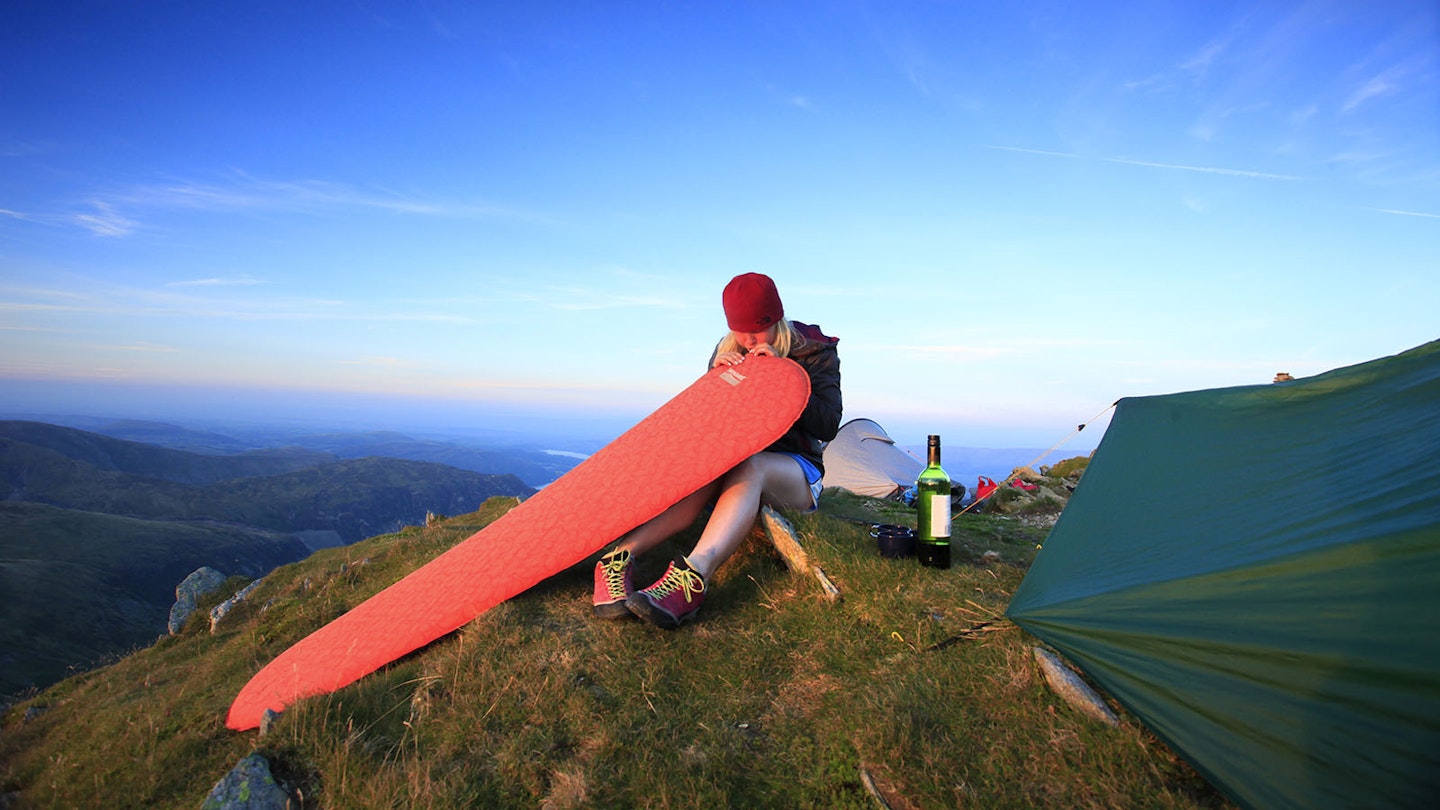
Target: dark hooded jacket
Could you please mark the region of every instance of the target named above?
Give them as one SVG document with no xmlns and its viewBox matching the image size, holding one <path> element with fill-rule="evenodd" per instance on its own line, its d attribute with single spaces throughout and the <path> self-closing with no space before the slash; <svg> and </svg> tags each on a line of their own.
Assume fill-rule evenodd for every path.
<svg viewBox="0 0 1440 810">
<path fill-rule="evenodd" d="M 823 472 L 823 445 L 836 437 L 841 421 L 842 401 L 840 382 L 840 365 L 836 346 L 838 338 L 826 336 L 818 326 L 792 321 L 791 325 L 801 340 L 791 348 L 789 358 L 804 368 L 810 378 L 811 388 L 810 398 L 800 417 L 782 437 L 765 449 L 769 451 L 793 453 L 803 456 Z M 714 364 L 714 352 L 709 363 Z"/>
</svg>

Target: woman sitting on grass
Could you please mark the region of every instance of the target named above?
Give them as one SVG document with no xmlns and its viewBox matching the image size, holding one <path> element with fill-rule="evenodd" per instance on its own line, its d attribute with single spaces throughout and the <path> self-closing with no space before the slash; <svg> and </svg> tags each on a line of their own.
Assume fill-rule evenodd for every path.
<svg viewBox="0 0 1440 810">
<path fill-rule="evenodd" d="M 785 321 L 782 303 L 773 281 L 763 274 L 749 273 L 734 277 L 723 290 L 722 301 L 729 329 L 712 354 L 709 368 L 739 364 L 750 354 L 790 358 L 806 370 L 811 382 L 811 395 L 801 416 L 779 440 L 626 535 L 595 565 L 593 606 L 597 617 L 611 619 L 636 615 L 662 627 L 674 628 L 693 616 L 703 602 L 707 582 L 750 532 L 761 505 L 806 511 L 816 509 L 821 490 L 823 443 L 836 437 L 842 410 L 837 339 L 825 336 L 817 326 Z M 714 508 L 691 554 L 677 557 L 657 582 L 638 591 L 632 589 L 632 564 L 634 559 L 688 526 L 712 503 Z"/>
</svg>

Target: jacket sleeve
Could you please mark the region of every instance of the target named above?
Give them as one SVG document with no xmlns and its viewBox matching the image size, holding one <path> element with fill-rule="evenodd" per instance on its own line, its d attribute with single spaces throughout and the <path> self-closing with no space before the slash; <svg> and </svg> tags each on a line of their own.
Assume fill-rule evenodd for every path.
<svg viewBox="0 0 1440 810">
<path fill-rule="evenodd" d="M 804 365 L 810 378 L 811 386 L 810 399 L 796 424 L 805 434 L 821 441 L 827 442 L 834 439 L 840 426 L 843 408 L 840 379 L 840 364 L 837 351 L 831 346 L 820 351 Z"/>
</svg>

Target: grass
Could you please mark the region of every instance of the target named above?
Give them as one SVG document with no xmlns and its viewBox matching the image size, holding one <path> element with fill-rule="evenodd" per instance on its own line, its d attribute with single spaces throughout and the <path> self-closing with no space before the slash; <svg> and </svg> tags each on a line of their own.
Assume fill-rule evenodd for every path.
<svg viewBox="0 0 1440 810">
<path fill-rule="evenodd" d="M 50 686 L 80 666 L 111 659 L 164 634 L 177 583 L 201 565 L 221 565 L 227 573 L 257 573 L 300 558 L 306 550 L 301 543 L 279 534 L 234 525 L 155 521 L 58 508 L 39 503 L 0 502 L 0 697 L 30 686 Z"/>
<path fill-rule="evenodd" d="M 955 567 L 942 571 L 877 556 L 864 523 L 914 523 L 912 510 L 831 491 L 816 514 L 790 516 L 807 551 L 845 594 L 837 605 L 824 599 L 813 577 L 787 572 L 759 532 L 717 573 L 700 618 L 679 631 L 665 632 L 636 622 L 600 622 L 590 617 L 590 565 L 576 566 L 490 611 L 456 632 L 341 691 L 292 706 L 266 738 L 227 731 L 222 721 L 229 702 L 250 675 L 285 647 L 496 518 L 508 504 L 493 498 L 480 512 L 322 552 L 273 573 L 214 636 L 203 622 L 105 668 L 71 678 L 10 708 L 0 725 L 0 794 L 17 791 L 19 807 L 194 807 L 235 762 L 258 747 L 306 807 L 776 807 L 875 808 L 861 777 L 867 773 L 894 807 L 1225 807 L 1224 799 L 1129 716 L 1118 729 L 1092 723 L 1049 693 L 1029 654 L 1034 641 L 999 617 L 1046 531 L 1016 518 L 965 514 L 956 519 Z M 644 559 L 641 580 L 661 572 L 665 548 Z M 671 551 L 688 549 L 694 530 L 675 540 Z M 47 708 L 27 723 L 25 711 Z"/>
</svg>

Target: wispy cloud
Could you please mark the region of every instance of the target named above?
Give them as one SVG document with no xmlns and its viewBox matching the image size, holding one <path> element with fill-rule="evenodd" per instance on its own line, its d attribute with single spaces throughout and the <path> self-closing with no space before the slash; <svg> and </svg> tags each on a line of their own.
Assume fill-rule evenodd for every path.
<svg viewBox="0 0 1440 810">
<path fill-rule="evenodd" d="M 1217 59 L 1230 47 L 1232 36 L 1210 42 L 1194 55 L 1179 65 L 1180 70 L 1197 78 L 1203 78 Z"/>
<path fill-rule="evenodd" d="M 1297 128 L 1303 126 L 1316 116 L 1319 111 L 1319 105 L 1314 103 L 1308 103 L 1291 111 L 1287 118 L 1289 124 L 1293 127 Z"/>
<path fill-rule="evenodd" d="M 961 357 L 973 360 L 991 359 L 1016 353 L 1014 348 L 995 346 L 979 346 L 959 344 L 873 344 L 863 347 L 859 351 L 868 352 L 895 353 L 902 355 L 937 355 Z"/>
<path fill-rule="evenodd" d="M 21 157 L 29 157 L 54 151 L 53 145 L 47 142 L 33 141 L 2 141 L 0 145 L 0 157 L 12 158 Z"/>
<path fill-rule="evenodd" d="M 75 279 L 71 289 L 0 286 L 0 313 L 63 313 L 126 317 L 199 319 L 250 322 L 313 322 L 418 323 L 472 325 L 477 319 L 436 308 L 433 302 L 388 301 L 382 306 L 364 302 L 268 295 L 243 297 L 229 291 L 225 280 L 185 282 L 153 288 L 108 284 L 97 279 Z M 213 288 L 218 292 L 209 296 L 202 291 Z"/>
<path fill-rule="evenodd" d="M 1408 65 L 1395 65 L 1363 80 L 1348 96 L 1341 108 L 1342 113 L 1351 113 L 1375 99 L 1398 94 L 1402 92 L 1406 80 L 1413 71 Z"/>
<path fill-rule="evenodd" d="M 982 148 L 995 150 L 1080 160 L 1103 162 L 1159 169 L 1174 170 L 1258 179 L 1292 181 L 1305 179 L 1297 176 L 1265 172 L 1217 167 L 1197 166 L 1131 159 L 1099 156 L 1088 156 L 1078 154 L 1009 146 L 986 145 Z"/>
<path fill-rule="evenodd" d="M 1393 209 L 1372 209 L 1378 212 L 1388 214 L 1423 218 L 1440 219 L 1440 214 L 1417 212 Z"/>
<path fill-rule="evenodd" d="M 414 369 L 421 368 L 423 364 L 414 360 L 389 356 L 366 356 L 355 359 L 338 361 L 340 365 L 370 367 L 388 369 Z"/>
<path fill-rule="evenodd" d="M 681 311 L 695 306 L 698 294 L 684 274 L 666 275 L 636 271 L 624 266 L 604 266 L 577 273 L 559 282 L 542 285 L 511 283 L 504 290 L 490 289 L 486 293 L 493 300 L 496 294 L 519 304 L 531 304 L 560 312 L 582 312 L 627 309 L 643 309 Z"/>
<path fill-rule="evenodd" d="M 81 302 L 89 300 L 94 296 L 83 291 L 63 289 L 56 284 L 38 285 L 22 283 L 8 283 L 0 282 L 0 306 L 17 303 L 9 299 L 22 299 L 26 301 L 62 301 Z"/>
<path fill-rule="evenodd" d="M 1240 177 L 1291 181 L 1303 179 L 1297 176 L 1246 170 L 1241 170 L 1219 167 L 1194 166 L 1118 158 L 1101 157 L 1096 159 L 1107 162 L 1146 167 L 1215 174 Z"/>
<path fill-rule="evenodd" d="M 35 332 L 54 333 L 62 331 L 54 328 L 15 324 L 8 324 L 0 323 L 0 330 L 18 332 Z M 5 307 L 0 307 L 1 311 Z"/>
<path fill-rule="evenodd" d="M 528 218 L 533 215 L 517 209 L 486 202 L 454 201 L 420 198 L 391 191 L 317 180 L 295 181 L 278 181 L 255 178 L 241 174 L 234 183 L 226 185 L 188 182 L 140 187 L 125 195 L 118 195 L 117 199 L 148 206 L 181 207 L 214 210 L 278 210 L 317 211 L 336 208 L 362 208 L 395 213 L 463 219 L 506 217 Z"/>
<path fill-rule="evenodd" d="M 98 303 L 96 310 L 118 314 L 196 318 L 259 322 L 328 322 L 465 324 L 477 323 L 474 318 L 447 313 L 404 309 L 399 302 L 391 302 L 383 309 L 376 309 L 367 304 L 303 299 L 237 302 L 208 299 L 192 299 L 167 302 L 140 303 L 112 307 Z"/>
<path fill-rule="evenodd" d="M 813 111 L 816 107 L 815 101 L 808 96 L 801 93 L 795 93 L 771 83 L 767 82 L 760 85 L 763 92 L 775 103 L 808 111 Z"/>
<path fill-rule="evenodd" d="M 73 304 L 67 305 L 32 302 L 22 302 L 0 301 L 0 312 L 73 312 L 84 311 L 88 308 L 81 304 Z"/>
<path fill-rule="evenodd" d="M 1070 336 L 1063 339 L 1036 337 L 1030 337 L 1001 340 L 987 338 L 984 342 L 976 343 L 965 340 L 950 340 L 940 339 L 933 343 L 905 344 L 868 344 L 858 347 L 852 347 L 850 351 L 877 352 L 888 355 L 904 356 L 911 355 L 936 355 L 962 358 L 973 361 L 978 361 L 1026 355 L 1054 356 L 1058 352 L 1088 351 L 1100 348 L 1110 349 L 1128 345 L 1126 341 L 1094 338 L 1079 338 Z"/>
<path fill-rule="evenodd" d="M 630 308 L 677 308 L 681 306 L 679 302 L 652 294 L 628 294 L 575 286 L 550 286 L 545 294 L 528 296 L 529 300 L 563 311 L 585 311 Z"/>
<path fill-rule="evenodd" d="M 1168 74 L 1162 73 L 1148 76 L 1144 78 L 1125 81 L 1120 84 L 1121 89 L 1127 92 L 1145 95 L 1165 94 L 1173 91 L 1175 84 Z"/>
<path fill-rule="evenodd" d="M 112 351 L 146 353 L 177 353 L 179 349 L 169 346 L 144 342 L 125 344 L 114 344 L 94 347 L 94 348 Z"/>
<path fill-rule="evenodd" d="M 511 219 L 540 223 L 550 223 L 550 218 L 535 212 L 485 201 L 444 199 L 407 194 L 387 189 L 316 180 L 284 181 L 260 179 L 241 173 L 227 182 L 212 183 L 191 181 L 145 184 L 94 195 L 89 210 L 71 216 L 69 220 L 100 236 L 125 236 L 140 230 L 142 219 L 151 214 L 178 211 L 233 213 L 260 213 L 285 212 L 321 215 L 332 211 L 363 210 L 400 215 L 468 220 Z"/>
<path fill-rule="evenodd" d="M 113 237 L 126 236 L 140 229 L 140 222 L 119 212 L 114 204 L 108 200 L 95 199 L 86 203 L 88 209 L 62 213 L 29 213 L 7 209 L 0 209 L 0 217 L 47 226 L 78 227 L 96 236 Z"/>
<path fill-rule="evenodd" d="M 1375 77 L 1354 92 L 1341 107 L 1342 112 L 1349 113 L 1370 99 L 1390 94 L 1395 91 L 1396 87 L 1383 77 Z"/>
<path fill-rule="evenodd" d="M 251 286 L 272 284 L 272 282 L 246 275 L 224 278 L 215 277 L 171 282 L 166 286 L 173 287 L 216 287 Z"/>
<path fill-rule="evenodd" d="M 118 212 L 110 202 L 99 200 L 92 201 L 93 212 L 75 214 L 72 219 L 76 224 L 98 236 L 124 236 L 134 232 L 140 227 L 138 222 Z"/>
<path fill-rule="evenodd" d="M 1160 67 L 1159 71 L 1143 78 L 1126 81 L 1120 85 L 1123 90 L 1147 95 L 1173 93 L 1184 84 L 1203 85 L 1214 67 L 1232 51 L 1239 33 L 1238 29 L 1233 28 L 1222 36 L 1207 42 L 1177 64 L 1169 64 Z"/>
</svg>

